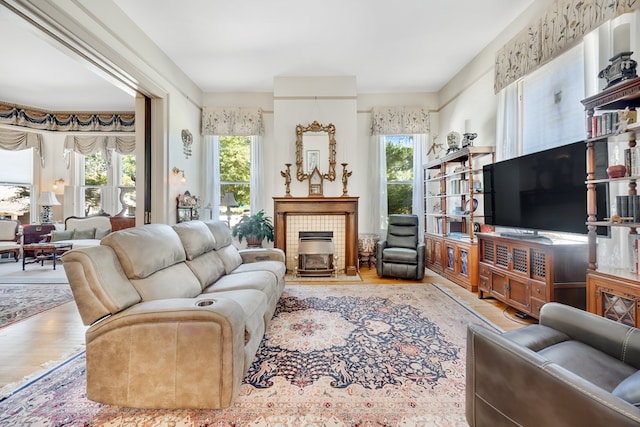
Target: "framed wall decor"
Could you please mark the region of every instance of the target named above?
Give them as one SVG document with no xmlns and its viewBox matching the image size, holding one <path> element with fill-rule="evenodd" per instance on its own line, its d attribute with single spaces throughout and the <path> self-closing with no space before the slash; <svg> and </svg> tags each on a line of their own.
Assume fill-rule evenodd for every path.
<svg viewBox="0 0 640 427">
<path fill-rule="evenodd" d="M 306 153 L 306 173 L 311 174 L 315 168 L 319 168 L 320 154 L 320 150 L 307 150 Z"/>
</svg>

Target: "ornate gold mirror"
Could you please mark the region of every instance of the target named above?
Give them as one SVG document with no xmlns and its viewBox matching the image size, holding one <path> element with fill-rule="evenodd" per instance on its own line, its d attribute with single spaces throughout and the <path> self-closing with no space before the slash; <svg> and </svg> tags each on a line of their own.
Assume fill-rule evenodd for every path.
<svg viewBox="0 0 640 427">
<path fill-rule="evenodd" d="M 322 178 L 330 181 L 334 181 L 336 177 L 335 164 L 336 166 L 336 153 L 335 126 L 330 123 L 326 127 L 315 121 L 308 126 L 296 125 L 296 178 L 300 181 L 308 180 L 316 167 L 320 173 Z"/>
</svg>

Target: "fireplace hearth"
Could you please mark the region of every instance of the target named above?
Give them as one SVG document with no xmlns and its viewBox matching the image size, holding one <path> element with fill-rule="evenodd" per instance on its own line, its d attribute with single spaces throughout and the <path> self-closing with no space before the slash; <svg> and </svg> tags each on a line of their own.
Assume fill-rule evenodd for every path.
<svg viewBox="0 0 640 427">
<path fill-rule="evenodd" d="M 334 263 L 335 253 L 332 231 L 299 231 L 297 274 L 299 276 L 332 276 L 335 272 L 335 267 Z"/>
</svg>

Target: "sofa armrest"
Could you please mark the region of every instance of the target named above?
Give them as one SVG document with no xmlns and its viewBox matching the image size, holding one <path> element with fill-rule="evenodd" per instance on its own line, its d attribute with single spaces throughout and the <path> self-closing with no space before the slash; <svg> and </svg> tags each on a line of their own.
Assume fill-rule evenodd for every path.
<svg viewBox="0 0 640 427">
<path fill-rule="evenodd" d="M 466 408 L 467 421 L 471 427 L 510 425 L 541 426 L 546 425 L 597 426 L 637 426 L 640 421 L 640 409 L 632 405 L 561 367 L 548 361 L 536 353 L 481 325 L 473 324 L 468 326 L 467 339 Z"/>
<path fill-rule="evenodd" d="M 556 303 L 547 303 L 541 308 L 539 323 L 543 325 L 567 334 L 571 339 L 579 341 L 599 350 L 640 370 L 640 330 L 567 305 Z"/>
<path fill-rule="evenodd" d="M 250 263 L 260 261 L 279 261 L 284 263 L 286 259 L 284 253 L 281 249 L 275 248 L 250 248 L 246 249 L 238 250 L 241 256 L 244 263 Z"/>
<path fill-rule="evenodd" d="M 228 406 L 237 394 L 245 371 L 245 336 L 246 332 L 243 307 L 232 299 L 217 297 L 213 295 L 203 295 L 196 298 L 185 298 L 148 301 L 137 304 L 90 327 L 86 333 L 87 397 L 91 400 L 121 406 L 131 406 L 141 408 L 220 408 Z M 211 305 L 198 306 L 201 301 L 214 301 Z"/>
</svg>

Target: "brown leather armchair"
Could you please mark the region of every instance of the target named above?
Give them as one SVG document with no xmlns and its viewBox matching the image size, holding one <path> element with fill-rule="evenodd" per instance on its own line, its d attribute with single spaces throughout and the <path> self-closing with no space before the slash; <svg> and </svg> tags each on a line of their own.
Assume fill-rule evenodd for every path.
<svg viewBox="0 0 640 427">
<path fill-rule="evenodd" d="M 377 247 L 377 260 L 376 264 L 378 277 L 391 277 L 416 280 L 422 280 L 425 272 L 425 245 L 419 233 L 418 218 L 416 215 L 404 215 L 394 214 L 389 216 L 389 222 L 387 236 L 386 240 L 379 241 Z"/>
<path fill-rule="evenodd" d="M 541 310 L 539 324 L 500 334 L 481 325 L 473 324 L 468 326 L 467 343 L 466 416 L 470 427 L 523 426 L 640 426 L 640 330 L 621 324 L 569 306 L 556 303 L 546 303 Z"/>
</svg>

